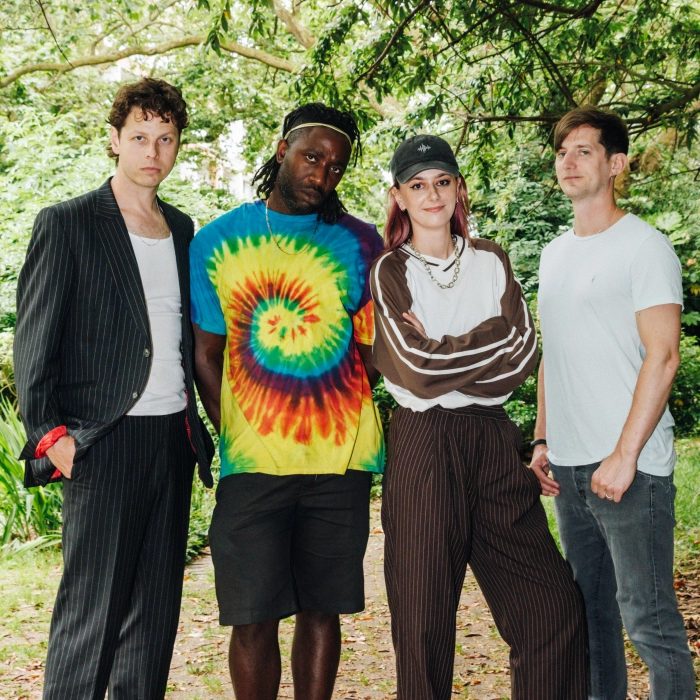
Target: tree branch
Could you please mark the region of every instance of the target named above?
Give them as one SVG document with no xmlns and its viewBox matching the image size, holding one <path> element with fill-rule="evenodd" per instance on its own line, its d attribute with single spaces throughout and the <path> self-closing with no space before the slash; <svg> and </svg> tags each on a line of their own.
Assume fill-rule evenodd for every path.
<svg viewBox="0 0 700 700">
<path fill-rule="evenodd" d="M 672 111 L 683 107 L 696 100 L 700 97 L 700 82 L 697 82 L 692 88 L 688 90 L 680 97 L 665 102 L 652 107 L 639 105 L 629 105 L 630 109 L 646 111 L 647 116 L 640 119 L 634 119 L 626 120 L 628 124 L 641 126 L 647 128 L 655 123 L 664 115 Z"/>
<path fill-rule="evenodd" d="M 687 89 L 693 89 L 695 85 L 684 80 L 684 82 L 638 72 L 621 63 L 613 63 L 602 61 L 567 61 L 558 63 L 559 66 L 574 67 L 582 70 L 590 66 L 594 66 L 620 73 L 625 73 L 637 79 L 642 83 L 651 82 L 662 85 L 682 94 L 686 94 Z"/>
<path fill-rule="evenodd" d="M 399 24 L 379 56 L 371 67 L 355 79 L 354 82 L 357 83 L 363 80 L 370 80 L 386 56 L 393 45 L 399 38 L 410 21 L 426 6 L 430 3 L 430 0 L 422 0 Z"/>
<path fill-rule="evenodd" d="M 546 2 L 542 2 L 538 0 L 519 0 L 518 4 L 525 5 L 545 10 L 551 12 L 570 15 L 574 18 L 584 17 L 589 18 L 593 16 L 604 0 L 594 0 L 587 5 L 577 9 L 553 4 Z"/>
<path fill-rule="evenodd" d="M 71 64 L 45 62 L 26 65 L 17 69 L 0 80 L 0 88 L 6 87 L 24 75 L 37 72 L 50 72 L 65 73 L 81 67 L 101 65 L 108 63 L 114 63 L 121 59 L 136 55 L 152 56 L 167 53 L 174 50 L 188 46 L 196 46 L 204 44 L 206 40 L 206 35 L 191 35 L 152 46 L 133 46 L 117 51 L 73 59 Z M 300 66 L 290 60 L 275 56 L 259 49 L 247 47 L 231 41 L 222 41 L 220 45 L 223 50 L 251 59 L 259 61 L 274 68 L 291 73 L 297 72 Z"/>
<path fill-rule="evenodd" d="M 313 33 L 308 30 L 294 15 L 281 4 L 280 0 L 274 0 L 273 11 L 276 16 L 280 19 L 291 34 L 296 38 L 299 43 L 307 49 L 311 48 L 315 45 L 317 40 Z"/>
<path fill-rule="evenodd" d="M 547 114 L 533 116 L 511 115 L 494 115 L 474 114 L 470 113 L 464 114 L 454 113 L 458 118 L 467 122 L 500 123 L 498 122 L 513 123 L 518 123 L 522 122 L 529 123 L 554 124 L 560 119 L 562 115 L 545 115 Z"/>
<path fill-rule="evenodd" d="M 460 134 L 458 142 L 455 148 L 455 156 L 458 155 L 461 149 L 468 131 L 469 121 L 465 120 Z"/>
<path fill-rule="evenodd" d="M 72 66 L 70 61 L 64 52 L 60 45 L 52 27 L 43 4 L 41 0 L 36 0 L 37 4 L 38 4 L 42 14 L 56 46 L 61 54 L 68 64 Z"/>
<path fill-rule="evenodd" d="M 571 107 L 575 109 L 578 105 L 556 63 L 544 47 L 538 38 L 531 32 L 510 12 L 506 9 L 506 13 L 512 21 L 525 37 L 540 61 L 544 70 L 548 71 Z"/>
</svg>

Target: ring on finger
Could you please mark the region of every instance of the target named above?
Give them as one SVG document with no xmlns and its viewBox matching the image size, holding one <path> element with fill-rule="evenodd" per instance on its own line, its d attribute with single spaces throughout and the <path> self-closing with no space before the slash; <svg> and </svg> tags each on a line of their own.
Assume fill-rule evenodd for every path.
<svg viewBox="0 0 700 700">
<path fill-rule="evenodd" d="M 606 493 L 605 495 L 606 499 L 611 500 L 615 499 L 614 498 L 614 496 Z"/>
</svg>

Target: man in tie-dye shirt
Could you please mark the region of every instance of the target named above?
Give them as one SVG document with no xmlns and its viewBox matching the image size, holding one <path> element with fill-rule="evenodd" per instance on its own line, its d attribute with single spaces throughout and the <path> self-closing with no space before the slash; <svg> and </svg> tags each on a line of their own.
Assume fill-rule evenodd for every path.
<svg viewBox="0 0 700 700">
<path fill-rule="evenodd" d="M 197 384 L 206 410 L 220 436 L 221 475 L 210 533 L 221 625 L 233 625 L 229 664 L 237 699 L 276 698 L 280 680 L 279 619 L 296 614 L 292 666 L 296 695 L 311 700 L 330 700 L 340 657 L 340 616 L 364 609 L 363 560 L 369 532 L 369 496 L 372 474 L 383 470 L 383 439 L 370 385 L 378 376 L 371 364 L 373 313 L 368 281 L 369 267 L 384 246 L 375 228 L 347 214 L 335 191 L 352 156 L 360 150 L 359 133 L 351 114 L 311 103 L 288 114 L 276 153 L 255 176 L 262 199 L 239 207 L 200 230 L 191 246 L 192 319 L 195 327 Z"/>
</svg>

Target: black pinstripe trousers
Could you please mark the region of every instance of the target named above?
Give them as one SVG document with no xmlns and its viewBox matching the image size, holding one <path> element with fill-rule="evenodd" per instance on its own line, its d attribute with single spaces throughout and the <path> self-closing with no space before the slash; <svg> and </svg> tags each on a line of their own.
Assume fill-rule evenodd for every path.
<svg viewBox="0 0 700 700">
<path fill-rule="evenodd" d="M 72 480 L 64 479 L 63 526 L 64 571 L 52 617 L 43 696 L 45 700 L 102 700 L 109 685 L 109 700 L 163 700 L 179 618 L 193 473 L 195 458 L 187 436 L 184 411 L 170 416 L 125 417 L 112 432 L 91 447 L 85 458 L 74 466 Z"/>
<path fill-rule="evenodd" d="M 433 408 L 421 413 L 398 407 L 393 416 L 390 429 L 389 458 L 384 482 L 382 520 L 385 533 L 385 573 L 397 664 L 398 700 L 446 700 L 451 697 L 456 635 L 456 614 L 468 562 L 488 603 L 501 636 L 510 646 L 512 700 L 586 700 L 588 684 L 586 634 L 583 601 L 570 569 L 560 555 L 548 529 L 546 515 L 540 501 L 540 482 L 520 460 L 521 433 L 501 407 L 472 406 L 453 410 Z"/>
</svg>

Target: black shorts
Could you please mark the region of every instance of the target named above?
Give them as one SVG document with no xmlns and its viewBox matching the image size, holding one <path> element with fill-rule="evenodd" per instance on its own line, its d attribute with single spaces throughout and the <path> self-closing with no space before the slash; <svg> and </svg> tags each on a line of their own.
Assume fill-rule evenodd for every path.
<svg viewBox="0 0 700 700">
<path fill-rule="evenodd" d="M 215 508 L 209 533 L 221 625 L 243 625 L 287 617 L 303 610 L 342 614 L 356 613 L 364 609 L 364 583 L 363 560 L 369 536 L 369 503 L 372 473 L 349 470 L 343 475 L 302 475 L 276 476 L 258 473 L 242 473 L 226 476 L 218 483 Z"/>
</svg>

